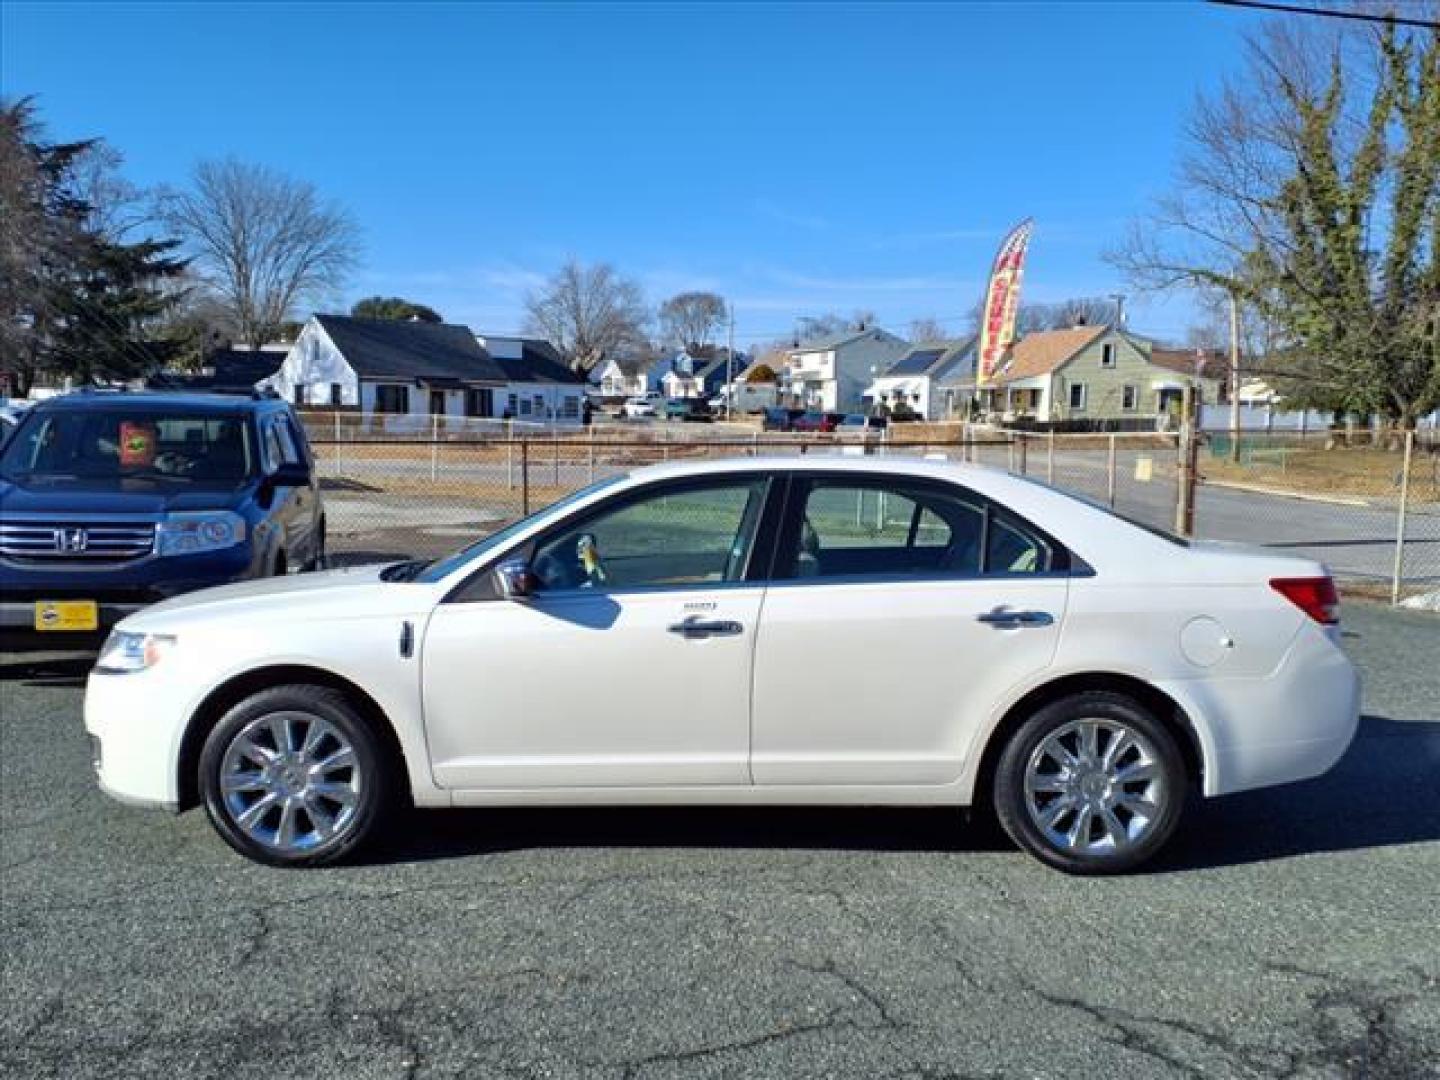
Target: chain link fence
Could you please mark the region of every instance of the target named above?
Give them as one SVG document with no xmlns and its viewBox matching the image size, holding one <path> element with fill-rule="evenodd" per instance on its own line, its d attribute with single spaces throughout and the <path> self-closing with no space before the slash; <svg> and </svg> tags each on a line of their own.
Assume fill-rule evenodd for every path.
<svg viewBox="0 0 1440 1080">
<path fill-rule="evenodd" d="M 324 491 L 331 558 L 341 564 L 444 554 L 598 480 L 659 462 L 738 456 L 821 454 L 937 455 L 1026 475 L 1095 500 L 1149 526 L 1176 531 L 1183 448 L 1179 434 L 1070 434 L 1009 432 L 960 424 L 895 424 L 882 438 L 765 432 L 744 424 L 615 423 L 545 426 L 517 422 L 405 417 L 400 424 L 363 423 L 355 414 L 304 412 Z M 1440 448 L 1432 434 L 1391 445 L 1352 442 L 1332 433 L 1246 433 L 1233 448 L 1227 435 L 1200 436 L 1194 532 L 1200 538 L 1260 545 L 1323 561 L 1349 589 L 1395 600 L 1440 591 Z"/>
</svg>

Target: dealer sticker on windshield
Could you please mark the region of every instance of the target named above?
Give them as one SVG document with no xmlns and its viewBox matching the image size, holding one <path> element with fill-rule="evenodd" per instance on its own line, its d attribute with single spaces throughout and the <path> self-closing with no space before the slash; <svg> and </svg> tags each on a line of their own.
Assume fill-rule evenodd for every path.
<svg viewBox="0 0 1440 1080">
<path fill-rule="evenodd" d="M 34 616 L 35 631 L 94 631 L 98 629 L 98 604 L 93 600 L 72 600 L 68 601 L 39 601 L 35 603 Z"/>
</svg>

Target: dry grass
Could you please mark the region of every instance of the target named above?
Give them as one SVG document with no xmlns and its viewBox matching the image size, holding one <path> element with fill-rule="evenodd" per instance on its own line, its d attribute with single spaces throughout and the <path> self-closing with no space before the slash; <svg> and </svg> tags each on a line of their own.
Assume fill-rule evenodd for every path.
<svg viewBox="0 0 1440 1080">
<path fill-rule="evenodd" d="M 1246 461 L 1236 464 L 1207 452 L 1201 457 L 1200 472 L 1205 478 L 1315 494 L 1336 494 L 1376 498 L 1399 497 L 1404 456 L 1400 452 L 1371 447 L 1310 445 L 1276 445 L 1249 452 Z M 1428 501 L 1440 498 L 1440 458 L 1433 452 L 1418 450 L 1413 454 L 1410 487 L 1411 498 Z"/>
</svg>

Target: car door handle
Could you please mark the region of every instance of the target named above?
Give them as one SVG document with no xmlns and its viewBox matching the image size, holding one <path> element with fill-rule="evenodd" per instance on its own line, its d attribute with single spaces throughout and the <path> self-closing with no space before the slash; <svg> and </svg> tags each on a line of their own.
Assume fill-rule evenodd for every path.
<svg viewBox="0 0 1440 1080">
<path fill-rule="evenodd" d="M 1039 611 L 1018 611 L 997 610 L 976 615 L 977 620 L 988 625 L 1002 629 L 1011 629 L 1029 627 L 1043 627 L 1053 624 L 1053 616 L 1047 612 Z"/>
<path fill-rule="evenodd" d="M 689 617 L 682 621 L 671 625 L 667 628 L 668 632 L 680 635 L 688 639 L 699 639 L 717 636 L 735 636 L 743 633 L 743 624 L 729 620 L 707 620 L 696 617 Z"/>
</svg>

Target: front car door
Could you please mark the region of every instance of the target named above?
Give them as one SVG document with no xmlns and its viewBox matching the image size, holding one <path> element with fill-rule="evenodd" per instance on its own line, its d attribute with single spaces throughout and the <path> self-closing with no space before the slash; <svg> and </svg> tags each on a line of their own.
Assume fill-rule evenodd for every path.
<svg viewBox="0 0 1440 1080">
<path fill-rule="evenodd" d="M 425 630 L 422 662 L 425 723 L 435 781 L 445 788 L 479 790 L 558 787 L 634 788 L 748 784 L 752 649 L 765 588 L 757 568 L 767 560 L 778 507 L 771 504 L 769 476 L 753 472 L 645 485 L 578 512 L 500 559 L 526 558 L 537 584 L 528 600 L 497 599 L 486 572 L 438 607 Z"/>
<path fill-rule="evenodd" d="M 949 785 L 959 780 L 974 727 L 987 719 L 999 693 L 1051 662 L 1068 596 L 1068 554 L 1044 534 L 958 485 L 931 479 L 817 473 L 793 477 L 773 580 L 768 591 L 757 645 L 754 678 L 752 774 L 757 785 Z"/>
</svg>

